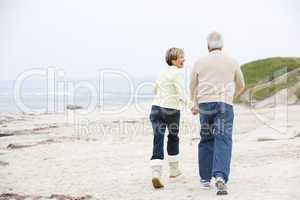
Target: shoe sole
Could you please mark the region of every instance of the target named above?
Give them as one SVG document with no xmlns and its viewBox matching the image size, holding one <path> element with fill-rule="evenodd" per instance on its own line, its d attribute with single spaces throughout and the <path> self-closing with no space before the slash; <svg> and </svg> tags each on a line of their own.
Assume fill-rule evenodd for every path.
<svg viewBox="0 0 300 200">
<path fill-rule="evenodd" d="M 175 176 L 169 176 L 169 178 L 174 179 L 182 175 L 183 174 L 179 174 Z"/>
<path fill-rule="evenodd" d="M 159 178 L 153 178 L 152 181 L 153 186 L 155 189 L 159 189 L 164 187 L 164 186 L 161 182 Z"/>
<path fill-rule="evenodd" d="M 213 188 L 209 185 L 210 186 L 207 186 L 201 185 L 200 188 L 203 190 L 209 190 Z"/>
<path fill-rule="evenodd" d="M 228 195 L 228 192 L 224 190 L 225 191 L 217 191 L 216 195 L 220 196 L 223 195 Z"/>
</svg>

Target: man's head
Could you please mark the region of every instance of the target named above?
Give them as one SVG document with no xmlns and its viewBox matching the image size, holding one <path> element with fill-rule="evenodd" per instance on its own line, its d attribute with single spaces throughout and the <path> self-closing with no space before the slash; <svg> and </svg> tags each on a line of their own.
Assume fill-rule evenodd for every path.
<svg viewBox="0 0 300 200">
<path fill-rule="evenodd" d="M 169 48 L 171 49 L 167 50 L 165 59 L 166 59 L 167 64 L 170 66 L 174 65 L 175 66 L 179 68 L 182 68 L 184 64 L 185 59 L 184 58 L 184 51 L 182 49 L 178 48 Z"/>
<path fill-rule="evenodd" d="M 222 35 L 220 33 L 216 32 L 213 32 L 209 34 L 207 38 L 208 50 L 211 51 L 218 49 L 221 50 L 223 47 L 223 42 Z"/>
</svg>

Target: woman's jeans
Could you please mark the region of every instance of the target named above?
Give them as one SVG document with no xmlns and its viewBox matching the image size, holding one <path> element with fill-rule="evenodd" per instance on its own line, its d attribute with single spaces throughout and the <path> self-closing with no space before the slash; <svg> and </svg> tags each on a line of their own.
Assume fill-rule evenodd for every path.
<svg viewBox="0 0 300 200">
<path fill-rule="evenodd" d="M 164 135 L 167 127 L 168 131 L 168 136 L 167 149 L 168 155 L 172 155 L 171 156 L 180 154 L 179 153 L 179 137 L 178 137 L 180 117 L 180 110 L 173 109 L 160 107 L 160 106 L 153 105 L 151 109 L 150 117 L 150 121 L 151 121 L 154 134 L 153 145 L 153 151 L 152 155 L 151 160 L 156 159 L 164 159 Z"/>
<path fill-rule="evenodd" d="M 200 133 L 201 139 L 198 146 L 198 152 L 199 170 L 200 178 L 206 181 L 210 181 L 212 177 L 221 177 L 227 182 L 229 177 L 232 148 L 232 132 L 234 116 L 233 108 L 231 105 L 221 102 L 210 102 L 206 103 L 199 103 L 200 115 L 200 121 L 201 129 Z"/>
</svg>

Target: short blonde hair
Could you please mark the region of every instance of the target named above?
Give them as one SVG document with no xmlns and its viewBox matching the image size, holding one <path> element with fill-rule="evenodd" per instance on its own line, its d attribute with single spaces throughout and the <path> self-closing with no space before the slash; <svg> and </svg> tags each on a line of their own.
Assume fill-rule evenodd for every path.
<svg viewBox="0 0 300 200">
<path fill-rule="evenodd" d="M 180 56 L 184 56 L 184 52 L 183 49 L 172 47 L 174 48 L 171 48 L 167 50 L 165 58 L 168 65 L 171 66 L 172 64 L 172 60 L 178 60 L 176 59 Z"/>
</svg>

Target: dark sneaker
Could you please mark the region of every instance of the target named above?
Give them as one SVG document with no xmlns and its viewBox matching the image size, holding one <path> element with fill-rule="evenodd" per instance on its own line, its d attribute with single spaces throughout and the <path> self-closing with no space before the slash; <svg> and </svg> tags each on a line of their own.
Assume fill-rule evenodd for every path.
<svg viewBox="0 0 300 200">
<path fill-rule="evenodd" d="M 226 195 L 228 194 L 227 187 L 224 180 L 222 178 L 218 177 L 217 176 L 215 185 L 217 189 L 217 193 L 215 194 L 220 195 Z"/>
</svg>

